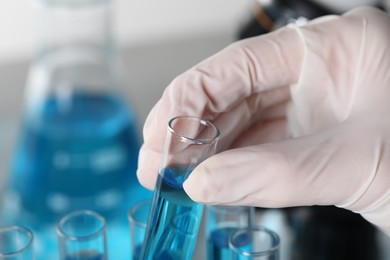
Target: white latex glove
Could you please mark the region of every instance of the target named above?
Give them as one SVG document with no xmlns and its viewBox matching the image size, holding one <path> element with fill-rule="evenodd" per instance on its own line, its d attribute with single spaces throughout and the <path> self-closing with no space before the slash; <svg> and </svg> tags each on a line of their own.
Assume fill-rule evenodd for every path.
<svg viewBox="0 0 390 260">
<path fill-rule="evenodd" d="M 140 151 L 138 177 L 143 185 L 152 189 L 156 179 L 166 133 L 166 126 L 169 119 L 179 115 L 191 115 L 211 120 L 221 129 L 220 153 L 205 161 L 196 168 L 184 184 L 185 190 L 193 200 L 208 204 L 248 205 L 263 207 L 278 207 L 312 205 L 336 205 L 358 213 L 390 235 L 390 19 L 388 15 L 378 10 L 366 7 L 353 10 L 342 16 L 328 16 L 313 21 L 302 27 L 287 27 L 270 34 L 237 42 L 176 78 L 167 88 L 162 97 L 149 114 L 144 127 L 144 144 Z"/>
</svg>

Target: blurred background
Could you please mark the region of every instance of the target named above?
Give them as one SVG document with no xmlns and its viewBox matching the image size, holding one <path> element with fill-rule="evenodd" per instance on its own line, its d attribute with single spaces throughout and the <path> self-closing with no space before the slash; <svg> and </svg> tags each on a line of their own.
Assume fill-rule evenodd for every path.
<svg viewBox="0 0 390 260">
<path fill-rule="evenodd" d="M 156 1 L 116 0 L 114 4 L 114 31 L 121 53 L 121 58 L 125 65 L 126 73 L 129 79 L 129 86 L 137 97 L 134 102 L 143 100 L 133 105 L 139 112 L 139 122 L 142 123 L 147 113 L 169 82 L 175 76 L 209 55 L 219 50 L 234 40 L 240 23 L 249 11 L 249 0 L 233 1 L 214 0 L 182 1 L 178 0 Z M 0 42 L 0 79 L 4 85 L 1 97 L 1 105 L 0 112 L 2 117 L 13 117 L 20 111 L 27 70 L 35 50 L 34 19 L 34 14 L 31 8 L 31 1 L 3 0 L 0 4 L 0 32 L 3 36 Z"/>
<path fill-rule="evenodd" d="M 141 134 L 143 124 L 148 113 L 162 94 L 164 89 L 174 77 L 236 40 L 240 25 L 250 14 L 250 1 L 232 1 L 216 0 L 182 1 L 178 0 L 160 1 L 114 0 L 111 7 L 112 31 L 118 49 L 124 83 L 119 86 L 121 95 L 127 102 L 134 117 L 134 126 L 139 135 L 139 143 L 142 142 Z M 49 25 L 42 24 L 42 16 L 35 11 L 36 4 L 56 2 L 62 1 L 40 0 L 21 1 L 6 0 L 0 2 L 0 32 L 3 38 L 0 42 L 0 79 L 2 90 L 0 97 L 0 190 L 0 204 L 7 205 L 0 210 L 0 225 L 25 222 L 16 221 L 15 215 L 27 215 L 18 213 L 20 201 L 7 193 L 8 184 L 20 185 L 36 189 L 35 194 L 43 192 L 38 186 L 53 178 L 53 174 L 45 172 L 46 176 L 42 177 L 41 172 L 17 175 L 11 165 L 11 161 L 19 152 L 17 147 L 23 138 L 25 129 L 25 116 L 29 110 L 26 105 L 36 93 L 41 93 L 39 89 L 29 88 L 28 76 L 35 65 L 45 39 L 41 38 L 43 33 L 49 39 L 51 34 L 61 35 L 60 28 L 45 32 L 41 28 Z M 125 215 L 122 211 L 120 232 L 115 224 L 109 224 L 110 236 L 117 239 L 109 239 L 109 251 L 112 259 L 129 259 L 128 226 L 122 224 Z M 33 228 L 36 238 L 36 259 L 56 259 L 55 230 L 39 231 L 47 229 L 35 224 L 24 224 Z M 37 210 L 30 212 L 43 222 L 50 222 L 37 208 L 41 203 L 28 203 Z M 56 206 L 64 204 L 63 197 L 48 196 Z M 142 191 L 134 190 L 132 197 L 145 197 Z M 50 22 L 56 23 L 56 17 L 47 17 Z M 104 32 L 104 28 L 97 25 L 97 29 Z M 136 159 L 136 154 L 132 151 L 130 156 Z M 34 147 L 34 141 L 25 147 Z M 50 74 L 50 68 L 46 67 L 46 72 Z M 131 175 L 135 177 L 135 172 L 131 169 Z M 105 196 L 103 201 L 113 197 Z M 25 199 L 32 196 L 23 194 Z M 35 156 L 40 157 L 39 152 L 35 152 Z M 82 0 L 81 2 L 94 2 L 87 0 Z M 133 182 L 133 177 L 126 181 Z M 16 208 L 15 213 L 8 213 Z M 30 175 L 30 179 L 23 178 Z M 74 27 L 73 31 L 79 30 Z M 70 16 L 70 20 L 75 18 Z"/>
<path fill-rule="evenodd" d="M 304 22 L 318 16 L 330 13 L 341 13 L 355 6 L 369 4 L 386 9 L 389 1 L 358 0 L 352 1 L 303 1 L 241 0 L 237 1 L 215 0 L 205 0 L 187 1 L 177 0 L 155 1 L 129 0 L 115 0 L 113 8 L 113 28 L 126 81 L 121 90 L 124 97 L 135 113 L 137 131 L 141 133 L 143 124 L 150 110 L 162 94 L 165 88 L 173 78 L 209 56 L 217 52 L 236 40 L 265 33 L 291 22 Z M 34 13 L 31 7 L 31 1 L 21 0 L 1 0 L 0 5 L 0 35 L 4 35 L 0 41 L 0 82 L 1 86 L 0 101 L 0 192 L 5 189 L 12 153 L 19 135 L 25 100 L 26 80 L 36 49 L 36 37 L 34 27 Z M 303 209 L 288 211 L 288 218 L 280 212 L 267 212 L 268 224 L 278 229 L 281 222 L 298 228 L 308 216 L 308 211 Z M 373 259 L 384 259 L 387 240 L 370 229 L 369 234 L 381 238 L 375 244 L 375 251 L 379 252 Z M 271 26 L 261 23 L 259 17 L 264 13 L 275 22 Z M 315 237 L 313 229 L 301 230 L 307 241 Z M 317 219 L 312 222 L 313 226 L 319 225 L 325 227 L 322 234 L 328 232 L 327 223 Z M 286 232 L 286 238 L 292 236 L 281 227 L 281 232 Z M 334 214 L 321 210 L 321 215 Z M 306 259 L 337 259 L 335 258 L 310 258 Z M 278 223 L 271 222 L 276 219 Z"/>
<path fill-rule="evenodd" d="M 130 101 L 138 119 L 138 130 L 141 130 L 144 121 L 148 113 L 171 80 L 176 76 L 210 55 L 218 51 L 236 39 L 238 28 L 250 11 L 250 0 L 234 1 L 217 0 L 213 1 L 204 0 L 190 1 L 173 0 L 165 1 L 158 1 L 116 0 L 114 4 L 113 28 L 119 49 L 127 82 L 123 90 L 126 98 Z M 17 134 L 17 129 L 24 104 L 24 92 L 28 71 L 31 64 L 36 46 L 36 38 L 34 26 L 34 13 L 31 7 L 31 1 L 4 0 L 0 2 L 0 33 L 3 37 L 0 41 L 0 80 L 2 87 L 2 92 L 0 96 L 0 124 L 3 133 L 1 137 L 2 148 L 7 155 L 10 151 L 13 141 Z M 4 161 L 1 165 L 0 178 L 0 185 L 4 185 L 8 157 L 3 155 Z"/>
</svg>

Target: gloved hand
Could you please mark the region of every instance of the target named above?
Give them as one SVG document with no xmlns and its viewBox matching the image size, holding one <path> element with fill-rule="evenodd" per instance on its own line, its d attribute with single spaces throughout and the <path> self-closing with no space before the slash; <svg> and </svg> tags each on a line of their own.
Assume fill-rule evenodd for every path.
<svg viewBox="0 0 390 260">
<path fill-rule="evenodd" d="M 140 151 L 138 175 L 139 181 L 146 187 L 152 189 L 156 179 L 166 133 L 166 124 L 170 118 L 180 115 L 192 115 L 213 121 L 221 130 L 219 153 L 200 164 L 193 172 L 184 184 L 185 190 L 194 201 L 209 204 L 244 205 L 264 207 L 278 207 L 312 205 L 336 205 L 358 213 L 390 235 L 390 19 L 388 15 L 374 8 L 365 7 L 353 10 L 341 16 L 329 16 L 317 19 L 301 27 L 290 26 L 269 34 L 237 42 L 177 77 L 166 89 L 162 97 L 149 114 L 144 127 L 144 144 Z"/>
</svg>

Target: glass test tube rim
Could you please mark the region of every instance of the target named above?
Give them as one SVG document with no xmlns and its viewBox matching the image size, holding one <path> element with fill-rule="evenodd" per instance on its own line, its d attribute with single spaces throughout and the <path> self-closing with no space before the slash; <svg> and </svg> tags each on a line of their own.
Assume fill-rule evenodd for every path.
<svg viewBox="0 0 390 260">
<path fill-rule="evenodd" d="M 57 225 L 57 232 L 59 236 L 67 240 L 76 241 L 84 241 L 92 239 L 101 236 L 99 235 L 104 235 L 106 227 L 106 222 L 105 218 L 96 212 L 91 210 L 78 210 L 68 214 L 61 218 Z M 96 218 L 101 222 L 101 226 L 97 231 L 93 233 L 88 235 L 78 236 L 68 234 L 62 227 L 65 222 L 75 216 L 80 215 L 86 215 L 84 214 L 92 216 Z"/>
<path fill-rule="evenodd" d="M 31 230 L 23 226 L 15 225 L 8 225 L 10 226 L 6 226 L 0 227 L 0 233 L 7 231 L 17 230 L 21 231 L 25 234 L 26 234 L 28 238 L 28 242 L 22 247 L 16 251 L 10 252 L 0 252 L 0 257 L 4 256 L 5 257 L 15 256 L 15 255 L 19 254 L 24 251 L 29 249 L 33 242 L 34 238 L 34 236 Z"/>
<path fill-rule="evenodd" d="M 151 205 L 152 201 L 151 199 L 146 199 L 138 202 L 132 207 L 129 209 L 128 214 L 129 221 L 133 223 L 138 226 L 146 228 L 147 224 L 146 222 L 139 221 L 135 216 L 135 212 L 140 208 L 149 205 Z"/>
<path fill-rule="evenodd" d="M 250 226 L 246 228 L 240 228 L 231 235 L 228 242 L 230 249 L 239 254 L 246 256 L 256 257 L 263 256 L 268 256 L 280 249 L 280 238 L 278 234 L 272 230 L 269 229 L 263 226 L 255 225 L 257 226 Z M 267 234 L 271 237 L 275 244 L 275 245 L 268 249 L 261 251 L 250 251 L 242 250 L 233 245 L 233 238 L 244 233 L 251 232 L 258 232 L 256 231 L 261 231 L 266 233 Z"/>
<path fill-rule="evenodd" d="M 169 120 L 168 125 L 168 130 L 171 134 L 179 137 L 182 142 L 189 142 L 202 145 L 203 144 L 210 144 L 214 143 L 219 139 L 220 135 L 220 130 L 212 123 L 210 121 L 193 116 L 176 116 Z M 195 138 L 184 135 L 178 132 L 175 129 L 173 125 L 174 121 L 179 120 L 181 119 L 189 119 L 194 121 L 198 121 L 201 124 L 205 126 L 210 127 L 214 130 L 215 133 L 213 137 L 209 138 Z"/>
</svg>

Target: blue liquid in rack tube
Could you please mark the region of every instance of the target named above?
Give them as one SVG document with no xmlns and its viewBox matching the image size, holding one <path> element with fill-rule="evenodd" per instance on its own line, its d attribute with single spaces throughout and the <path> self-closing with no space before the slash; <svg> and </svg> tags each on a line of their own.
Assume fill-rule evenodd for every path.
<svg viewBox="0 0 390 260">
<path fill-rule="evenodd" d="M 131 259 L 136 260 L 140 260 L 140 256 L 142 248 L 142 244 L 140 244 L 136 246 L 133 253 L 132 252 L 133 258 Z"/>
<path fill-rule="evenodd" d="M 107 258 L 102 254 L 96 251 L 90 250 L 85 250 L 77 252 L 67 255 L 65 258 L 65 260 L 107 260 Z"/>
<path fill-rule="evenodd" d="M 232 253 L 230 249 L 229 248 L 229 238 L 232 234 L 238 228 L 228 227 L 224 227 L 222 228 L 218 228 L 212 231 L 210 235 L 209 236 L 207 243 L 207 259 L 210 260 L 220 260 L 231 259 L 232 255 Z"/>
<path fill-rule="evenodd" d="M 156 259 L 191 259 L 192 254 L 195 246 L 203 209 L 203 205 L 197 203 L 191 200 L 185 192 L 182 186 L 185 179 L 192 170 L 177 166 L 177 167 L 164 168 L 159 174 L 153 199 L 153 203 L 145 237 L 144 247 L 141 254 L 143 259 L 147 260 Z"/>
</svg>

